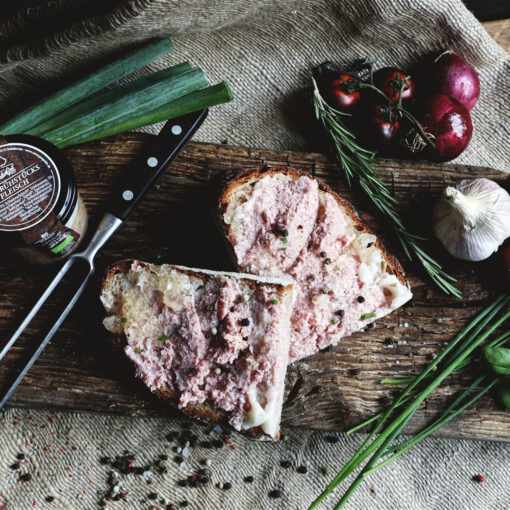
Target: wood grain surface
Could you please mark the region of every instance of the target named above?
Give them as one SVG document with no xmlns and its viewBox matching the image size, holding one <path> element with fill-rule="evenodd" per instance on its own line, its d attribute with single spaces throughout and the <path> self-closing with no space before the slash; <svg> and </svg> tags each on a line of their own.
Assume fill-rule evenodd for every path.
<svg viewBox="0 0 510 510">
<path fill-rule="evenodd" d="M 158 263 L 166 262 L 213 269 L 233 269 L 215 226 L 211 211 L 216 199 L 218 185 L 229 171 L 254 168 L 262 163 L 292 167 L 313 173 L 354 203 L 363 219 L 380 235 L 384 230 L 374 222 L 366 203 L 353 197 L 334 164 L 323 155 L 306 153 L 246 149 L 191 142 L 129 220 L 97 259 L 97 275 L 75 309 L 9 402 L 10 406 L 29 406 L 139 415 L 175 415 L 175 411 L 159 401 L 134 378 L 131 367 L 111 349 L 101 323 L 103 312 L 98 299 L 100 279 L 106 265 L 122 258 L 132 257 Z M 430 242 L 430 249 L 458 279 L 465 298 L 461 301 L 443 295 L 425 280 L 417 268 L 403 259 L 392 238 L 382 235 L 384 242 L 402 261 L 413 288 L 413 301 L 371 328 L 343 340 L 340 345 L 294 364 L 289 368 L 283 426 L 343 430 L 378 412 L 397 389 L 379 385 L 380 378 L 413 375 L 496 294 L 497 283 L 489 263 L 474 265 L 459 263 L 446 256 L 435 242 Z M 507 176 L 490 169 L 390 161 L 383 164 L 378 172 L 401 201 L 401 212 L 416 231 L 430 235 L 430 207 L 444 185 L 461 178 L 483 175 L 508 185 Z M 75 168 L 81 191 L 89 211 L 90 225 L 94 227 L 107 206 L 114 187 L 120 183 L 124 172 L 150 136 L 132 133 L 66 150 Z M 0 346 L 5 342 L 57 268 L 28 266 L 4 256 L 0 268 Z M 510 439 L 510 414 L 499 410 L 492 398 L 486 398 L 455 422 L 439 430 L 440 434 L 468 437 Z M 59 309 L 56 300 L 52 300 L 0 365 L 0 385 L 4 386 L 16 374 Z M 436 392 L 416 414 L 406 432 L 414 432 L 444 406 L 446 401 L 469 381 L 472 374 L 466 373 L 455 377 Z"/>
<path fill-rule="evenodd" d="M 503 19 L 483 23 L 483 26 L 499 45 L 509 53 L 510 53 L 510 19 Z"/>
</svg>

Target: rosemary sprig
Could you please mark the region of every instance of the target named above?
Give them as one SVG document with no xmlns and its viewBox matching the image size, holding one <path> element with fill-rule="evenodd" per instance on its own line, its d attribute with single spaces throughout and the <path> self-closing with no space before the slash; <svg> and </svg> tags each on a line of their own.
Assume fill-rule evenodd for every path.
<svg viewBox="0 0 510 510">
<path fill-rule="evenodd" d="M 421 374 L 416 377 L 390 407 L 378 417 L 376 425 L 355 454 L 311 505 L 308 510 L 315 509 L 344 480 L 366 461 L 366 463 L 336 506 L 336 510 L 343 506 L 365 477 L 389 463 L 448 421 L 453 418 L 484 395 L 499 382 L 497 378 L 489 378 L 484 375 L 479 377 L 441 413 L 439 417 L 414 437 L 393 446 L 394 441 L 422 403 L 448 376 L 465 366 L 467 360 L 474 361 L 473 353 L 487 338 L 510 319 L 508 304 L 510 300 L 510 293 L 505 293 L 498 298 L 466 326 L 440 354 L 437 358 L 428 365 Z M 509 332 L 508 327 L 506 332 L 490 342 L 489 346 L 500 346 L 510 338 Z M 402 410 L 390 419 L 396 409 L 404 405 Z M 418 385 L 426 380 L 426 385 L 419 390 Z M 474 396 L 470 395 L 476 388 L 477 392 Z M 365 423 L 376 421 L 372 418 Z"/>
<path fill-rule="evenodd" d="M 358 145 L 354 133 L 345 126 L 342 117 L 348 115 L 333 108 L 327 104 L 320 94 L 316 82 L 312 78 L 314 86 L 313 102 L 316 116 L 323 126 L 330 139 L 337 160 L 345 175 L 349 188 L 357 182 L 366 195 L 371 201 L 374 207 L 393 228 L 406 256 L 410 260 L 417 259 L 433 282 L 444 292 L 459 298 L 463 295 L 452 283 L 457 280 L 444 271 L 439 263 L 427 254 L 420 244 L 425 239 L 408 231 L 401 217 L 396 211 L 397 200 L 390 192 L 386 185 L 378 178 L 375 168 L 379 163 L 374 152 L 365 149 Z"/>
</svg>

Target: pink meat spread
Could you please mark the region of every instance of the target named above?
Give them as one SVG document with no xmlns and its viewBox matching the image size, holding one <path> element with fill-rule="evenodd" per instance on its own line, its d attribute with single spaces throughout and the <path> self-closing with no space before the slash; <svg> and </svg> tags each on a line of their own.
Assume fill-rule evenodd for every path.
<svg viewBox="0 0 510 510">
<path fill-rule="evenodd" d="M 336 344 L 341 337 L 349 335 L 396 308 L 411 298 L 411 291 L 397 279 L 376 244 L 376 236 L 364 231 L 345 211 L 332 194 L 319 190 L 317 181 L 306 176 L 294 178 L 282 172 L 248 182 L 238 190 L 239 200 L 234 194 L 230 199 L 223 219 L 230 228 L 231 240 L 239 266 L 249 273 L 292 279 L 295 283 L 295 298 L 291 320 L 291 338 L 290 361 L 298 360 L 332 344 Z"/>
<path fill-rule="evenodd" d="M 127 273 L 114 275 L 114 279 L 103 291 L 102 300 L 109 315 L 105 321 L 105 327 L 115 333 L 124 333 L 127 339 L 125 353 L 134 364 L 138 375 L 151 390 L 166 389 L 177 394 L 180 407 L 208 402 L 230 414 L 230 424 L 239 429 L 260 425 L 270 436 L 276 434 L 282 400 L 289 345 L 289 318 L 292 299 L 291 286 L 277 284 L 267 285 L 252 278 L 226 273 L 216 273 L 169 266 L 157 266 L 134 262 Z"/>
</svg>

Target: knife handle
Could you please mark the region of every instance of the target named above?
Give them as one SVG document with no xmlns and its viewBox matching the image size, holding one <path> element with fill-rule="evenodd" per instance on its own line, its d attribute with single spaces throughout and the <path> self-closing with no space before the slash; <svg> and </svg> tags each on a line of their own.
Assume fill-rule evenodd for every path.
<svg viewBox="0 0 510 510">
<path fill-rule="evenodd" d="M 120 220 L 125 221 L 146 193 L 169 164 L 175 158 L 202 123 L 209 111 L 205 109 L 168 121 L 152 143 L 145 150 L 141 159 L 132 168 L 128 173 L 121 188 L 117 192 L 117 194 L 109 211 Z"/>
</svg>

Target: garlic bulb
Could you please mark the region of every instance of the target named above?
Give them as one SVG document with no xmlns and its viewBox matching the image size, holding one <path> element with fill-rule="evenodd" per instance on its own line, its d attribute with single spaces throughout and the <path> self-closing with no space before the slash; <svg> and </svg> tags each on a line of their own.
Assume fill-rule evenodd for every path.
<svg viewBox="0 0 510 510">
<path fill-rule="evenodd" d="M 480 178 L 472 180 L 462 180 L 453 187 L 449 186 L 444 190 L 443 195 L 436 205 L 433 213 L 434 233 L 443 244 L 447 251 L 456 258 L 472 261 L 480 261 L 489 257 L 510 235 L 510 196 L 507 191 L 493 181 L 485 178 Z"/>
</svg>

